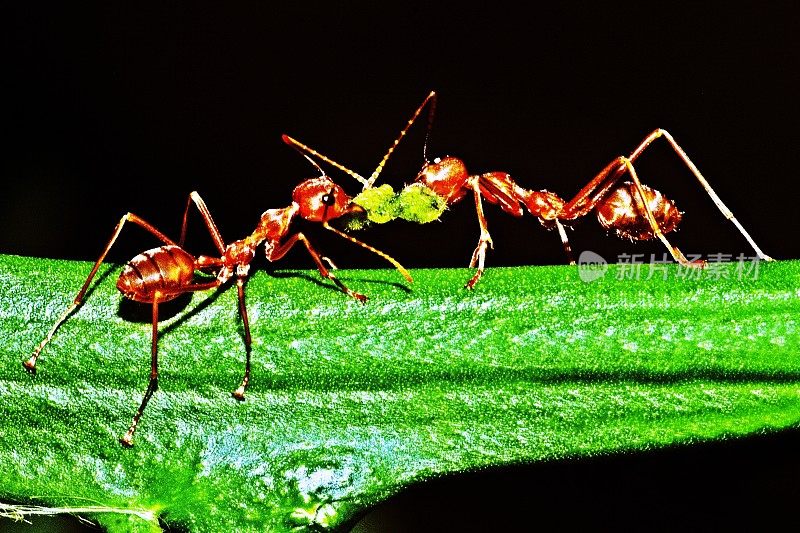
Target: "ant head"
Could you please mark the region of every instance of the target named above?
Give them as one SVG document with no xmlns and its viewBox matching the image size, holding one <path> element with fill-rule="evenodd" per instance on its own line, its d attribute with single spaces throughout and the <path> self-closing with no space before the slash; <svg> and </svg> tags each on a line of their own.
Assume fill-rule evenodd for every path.
<svg viewBox="0 0 800 533">
<path fill-rule="evenodd" d="M 440 196 L 446 199 L 450 198 L 460 192 L 469 178 L 469 174 L 464 163 L 461 159 L 454 157 L 436 158 L 433 162 L 426 162 L 423 166 L 415 180 L 425 185 Z"/>
<path fill-rule="evenodd" d="M 298 214 L 304 219 L 314 222 L 325 222 L 339 217 L 346 213 L 350 208 L 351 199 L 340 186 L 336 184 L 326 176 L 304 180 L 294 189 L 292 197 L 294 202 L 299 206 Z"/>
</svg>

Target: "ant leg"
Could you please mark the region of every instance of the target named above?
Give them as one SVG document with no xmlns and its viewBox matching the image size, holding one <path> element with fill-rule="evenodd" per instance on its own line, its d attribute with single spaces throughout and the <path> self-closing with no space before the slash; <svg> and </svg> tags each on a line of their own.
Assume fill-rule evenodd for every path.
<svg viewBox="0 0 800 533">
<path fill-rule="evenodd" d="M 683 150 L 666 130 L 658 129 L 647 136 L 631 154 L 628 158 L 620 157 L 611 162 L 570 201 L 563 208 L 559 218 L 566 219 L 573 219 L 584 215 L 591 211 L 606 193 L 624 174 L 628 167 L 626 161 L 632 163 L 657 139 L 663 136 L 683 162 L 690 170 L 725 218 L 731 221 L 755 251 L 760 260 L 772 260 L 758 246 L 752 238 L 707 182 L 698 169 Z"/>
<path fill-rule="evenodd" d="M 190 205 L 194 202 L 204 221 L 215 245 L 221 254 L 224 254 L 225 248 L 224 242 L 206 204 L 197 192 L 194 191 L 189 194 L 184 212 L 179 244 L 182 248 L 184 244 L 187 231 L 188 221 L 188 216 Z"/>
<path fill-rule="evenodd" d="M 152 310 L 152 331 L 151 354 L 151 371 L 148 386 L 142 401 L 138 409 L 128 430 L 120 440 L 121 444 L 126 447 L 131 447 L 133 444 L 133 435 L 141 417 L 153 393 L 157 389 L 158 383 L 157 352 L 158 324 L 158 304 L 161 293 L 156 291 L 153 299 Z"/>
<path fill-rule="evenodd" d="M 472 289 L 482 276 L 485 266 L 485 254 L 487 246 L 493 249 L 493 243 L 489 233 L 486 220 L 482 206 L 480 188 L 477 179 L 472 179 L 470 185 L 474 193 L 476 212 L 480 228 L 480 235 L 478 244 L 474 251 L 470 262 L 469 267 L 474 268 L 477 264 L 477 270 L 473 277 L 469 280 L 465 286 L 468 289 Z"/>
<path fill-rule="evenodd" d="M 725 218 L 731 221 L 751 246 L 756 253 L 758 258 L 762 260 L 772 260 L 772 258 L 764 254 L 749 234 L 743 227 L 730 210 L 722 201 L 684 151 L 667 131 L 662 129 L 657 129 L 646 138 L 634 152 L 631 157 L 632 160 L 652 142 L 656 139 L 663 136 L 668 142 L 673 149 L 690 170 Z"/>
<path fill-rule="evenodd" d="M 158 305 L 160 300 L 166 297 L 187 292 L 194 292 L 206 290 L 213 288 L 219 287 L 221 283 L 217 280 L 211 282 L 192 285 L 179 289 L 171 291 L 156 291 L 153 298 L 152 313 L 151 359 L 151 369 L 149 381 L 145 394 L 128 430 L 120 440 L 121 444 L 126 447 L 131 447 L 133 444 L 133 436 L 142 415 L 152 395 L 158 387 L 157 345 L 158 337 Z"/>
<path fill-rule="evenodd" d="M 244 287 L 246 274 L 239 273 L 236 281 L 240 315 L 244 325 L 246 359 L 245 364 L 245 372 L 241 384 L 231 395 L 236 399 L 242 401 L 244 400 L 244 394 L 250 380 L 251 358 L 251 352 L 252 340 L 251 336 L 248 316 L 245 303 L 245 291 Z M 190 286 L 179 292 L 198 291 L 218 287 L 221 283 L 217 280 L 204 284 L 198 284 Z"/>
<path fill-rule="evenodd" d="M 630 160 L 626 158 L 622 159 L 635 185 L 644 209 L 646 217 L 654 233 L 668 249 L 675 260 L 684 266 L 698 267 L 701 268 L 705 267 L 705 261 L 689 261 L 676 246 L 672 245 L 667 239 L 661 230 L 652 213 L 641 183 L 635 170 Z"/>
<path fill-rule="evenodd" d="M 573 220 L 586 215 L 591 211 L 608 191 L 620 178 L 626 169 L 625 162 L 625 158 L 619 156 L 607 165 L 585 186 L 569 201 L 563 206 L 557 218 L 564 220 Z"/>
<path fill-rule="evenodd" d="M 590 212 L 626 171 L 630 174 L 642 202 L 646 217 L 654 233 L 668 249 L 675 260 L 685 266 L 698 266 L 702 267 L 705 263 L 688 261 L 679 249 L 670 243 L 663 234 L 654 217 L 644 194 L 640 180 L 632 164 L 632 158 L 618 157 L 610 163 L 577 194 L 571 201 L 564 205 L 558 218 L 563 219 L 574 219 L 585 215 Z M 635 150 L 633 155 L 638 156 L 651 140 L 644 144 Z"/>
<path fill-rule="evenodd" d="M 557 218 L 555 220 L 555 224 L 559 233 L 568 261 L 571 266 L 576 264 L 569 240 L 564 227 Z"/>
<path fill-rule="evenodd" d="M 245 371 L 241 384 L 232 394 L 234 398 L 240 401 L 245 400 L 244 395 L 250 379 L 251 357 L 251 336 L 248 317 L 245 302 L 244 277 L 240 275 L 237 279 L 237 289 L 240 315 L 242 319 L 244 327 L 246 356 Z"/>
<path fill-rule="evenodd" d="M 113 245 L 119 236 L 126 222 L 129 221 L 140 226 L 168 245 L 177 245 L 174 242 L 152 225 L 134 214 L 129 212 L 122 217 L 116 226 L 111 237 L 74 300 L 73 302 L 67 309 L 58 319 L 41 342 L 34 350 L 30 358 L 23 362 L 26 369 L 35 373 L 37 360 L 42 350 L 50 341 L 59 328 L 82 303 L 90 285 L 100 266 Z"/>
<path fill-rule="evenodd" d="M 276 261 L 283 257 L 298 241 L 302 241 L 310 255 L 314 261 L 321 276 L 332 281 L 341 290 L 348 295 L 363 303 L 367 302 L 367 297 L 348 288 L 332 273 L 326 267 L 323 263 L 319 255 L 305 236 L 301 233 L 297 233 L 287 238 L 285 242 L 268 254 L 268 260 L 272 261 Z"/>
</svg>

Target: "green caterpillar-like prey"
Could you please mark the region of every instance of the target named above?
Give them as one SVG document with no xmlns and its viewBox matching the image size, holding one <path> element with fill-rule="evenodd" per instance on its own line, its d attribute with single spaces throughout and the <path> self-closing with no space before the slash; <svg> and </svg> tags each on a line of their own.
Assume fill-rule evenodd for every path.
<svg viewBox="0 0 800 533">
<path fill-rule="evenodd" d="M 383 224 L 396 219 L 400 219 L 417 223 L 427 223 L 438 219 L 447 207 L 446 201 L 439 196 L 426 186 L 418 183 L 414 183 L 405 187 L 400 193 L 395 193 L 392 187 L 387 184 L 365 190 L 353 199 L 353 203 L 363 208 L 365 212 L 364 216 L 348 218 L 345 225 L 347 230 L 357 230 L 362 229 L 371 223 Z"/>
</svg>

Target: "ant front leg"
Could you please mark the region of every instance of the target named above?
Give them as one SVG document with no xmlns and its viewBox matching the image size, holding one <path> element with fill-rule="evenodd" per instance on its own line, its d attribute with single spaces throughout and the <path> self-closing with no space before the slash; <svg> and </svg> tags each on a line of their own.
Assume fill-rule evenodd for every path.
<svg viewBox="0 0 800 533">
<path fill-rule="evenodd" d="M 152 225 L 136 215 L 129 212 L 124 215 L 116 226 L 111 237 L 102 252 L 80 290 L 74 299 L 72 303 L 57 320 L 41 342 L 34 350 L 30 358 L 23 362 L 26 369 L 35 373 L 37 360 L 42 350 L 50 341 L 59 328 L 72 314 L 82 303 L 90 285 L 99 268 L 113 245 L 119 236 L 126 222 L 133 222 L 152 234 L 167 245 L 177 245 L 174 242 Z"/>
<path fill-rule="evenodd" d="M 345 286 L 324 264 L 320 256 L 303 233 L 296 233 L 288 238 L 285 242 L 272 250 L 268 255 L 268 260 L 272 261 L 276 261 L 282 258 L 299 241 L 303 243 L 316 265 L 319 272 L 322 277 L 330 280 L 342 291 L 360 302 L 364 303 L 369 299 L 364 295 L 353 291 Z"/>
<path fill-rule="evenodd" d="M 473 268 L 477 266 L 477 271 L 465 286 L 468 289 L 473 289 L 483 274 L 485 267 L 485 255 L 487 247 L 493 248 L 493 243 L 488 230 L 487 224 L 482 205 L 480 188 L 478 183 L 479 177 L 470 177 L 469 186 L 473 189 L 476 211 L 480 228 L 480 235 L 478 244 L 472 255 L 469 267 Z"/>
</svg>

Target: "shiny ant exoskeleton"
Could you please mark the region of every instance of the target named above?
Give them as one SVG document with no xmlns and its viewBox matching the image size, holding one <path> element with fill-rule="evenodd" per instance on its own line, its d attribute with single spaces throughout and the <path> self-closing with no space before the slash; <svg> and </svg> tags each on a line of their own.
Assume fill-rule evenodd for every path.
<svg viewBox="0 0 800 533">
<path fill-rule="evenodd" d="M 571 249 L 564 225 L 594 211 L 601 225 L 619 236 L 634 241 L 658 238 L 666 247 L 674 259 L 682 265 L 700 267 L 706 264 L 702 261 L 689 261 L 678 248 L 669 242 L 665 235 L 677 228 L 682 216 L 674 203 L 658 191 L 642 184 L 632 164 L 654 140 L 663 137 L 687 166 L 724 216 L 732 222 L 753 248 L 759 259 L 769 260 L 734 216 L 717 195 L 684 151 L 667 131 L 658 128 L 647 136 L 630 155 L 617 157 L 603 169 L 568 202 L 546 190 L 537 191 L 525 189 L 518 185 L 508 173 L 495 171 L 476 175 L 470 174 L 462 160 L 451 156 L 428 161 L 427 148 L 436 102 L 436 92 L 431 92 L 417 109 L 385 155 L 372 175 L 367 179 L 291 137 L 283 135 L 284 142 L 325 161 L 353 177 L 363 184 L 365 191 L 371 189 L 391 154 L 426 106 L 430 103 L 428 129 L 423 151 L 424 163 L 414 181 L 403 190 L 423 186 L 443 201 L 442 206 L 451 206 L 463 200 L 469 193 L 473 194 L 480 231 L 479 241 L 472 255 L 469 267 L 478 269 L 465 286 L 472 289 L 484 271 L 486 249 L 493 246 L 482 205 L 482 199 L 499 206 L 504 212 L 520 218 L 526 210 L 549 229 L 557 228 L 570 263 L 574 264 Z M 619 182 L 627 173 L 632 181 Z M 432 219 L 438 218 L 441 211 L 434 214 Z"/>
<path fill-rule="evenodd" d="M 206 205 L 197 192 L 191 192 L 184 213 L 180 238 L 177 244 L 152 225 L 133 213 L 125 214 L 117 225 L 110 239 L 73 302 L 59 318 L 33 353 L 23 364 L 30 372 L 35 372 L 38 356 L 57 330 L 82 303 L 93 278 L 127 221 L 137 224 L 163 242 L 162 246 L 141 253 L 128 262 L 118 278 L 117 287 L 125 298 L 138 302 L 152 304 L 151 370 L 147 390 L 128 430 L 119 441 L 126 446 L 132 446 L 134 432 L 150 398 L 156 389 L 158 380 L 157 351 L 159 304 L 174 299 L 182 294 L 218 288 L 235 277 L 238 294 L 239 309 L 243 324 L 246 356 L 244 375 L 240 385 L 231 395 L 238 400 L 243 400 L 250 377 L 251 336 L 245 303 L 245 284 L 257 247 L 263 243 L 268 261 L 279 261 L 298 241 L 304 245 L 322 276 L 332 281 L 345 293 L 363 303 L 367 297 L 348 288 L 325 266 L 323 257 L 317 252 L 303 233 L 290 234 L 291 222 L 297 217 L 313 222 L 321 223 L 323 227 L 381 256 L 395 266 L 408 281 L 412 281 L 407 271 L 390 256 L 330 226 L 328 222 L 354 210 L 360 210 L 340 186 L 336 184 L 320 170 L 320 177 L 305 180 L 294 189 L 289 207 L 268 210 L 262 214 L 258 225 L 251 235 L 226 245 Z M 188 215 L 192 202 L 198 208 L 220 256 L 194 256 L 183 249 L 187 228 Z M 215 275 L 212 281 L 194 282 L 195 271 Z"/>
</svg>

